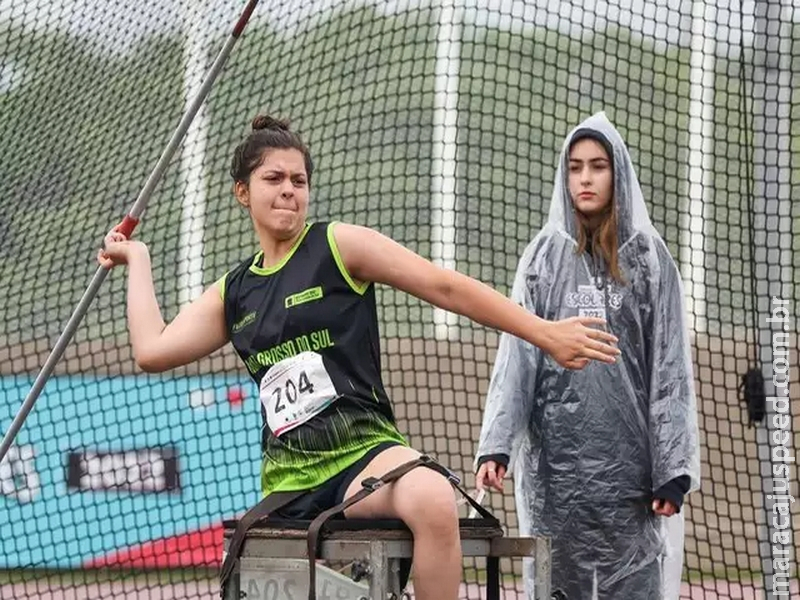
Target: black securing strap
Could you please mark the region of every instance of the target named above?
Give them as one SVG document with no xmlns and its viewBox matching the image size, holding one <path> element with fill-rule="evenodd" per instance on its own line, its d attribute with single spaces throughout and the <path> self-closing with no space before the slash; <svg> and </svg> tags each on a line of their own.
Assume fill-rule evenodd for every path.
<svg viewBox="0 0 800 600">
<path fill-rule="evenodd" d="M 220 597 L 224 598 L 226 586 L 240 553 L 247 531 L 255 524 L 265 518 L 271 513 L 283 507 L 308 492 L 308 490 L 290 492 L 276 492 L 268 495 L 256 505 L 246 512 L 237 524 L 224 559 L 220 574 Z"/>
<path fill-rule="evenodd" d="M 319 549 L 320 533 L 326 522 L 333 516 L 344 511 L 382 487 L 395 481 L 416 467 L 424 466 L 441 474 L 458 490 L 475 510 L 484 518 L 499 525 L 499 520 L 470 496 L 460 485 L 460 477 L 425 454 L 415 459 L 402 464 L 379 478 L 369 477 L 362 481 L 362 488 L 355 494 L 338 505 L 323 512 L 312 521 L 308 528 L 309 586 L 309 600 L 316 600 L 316 560 Z M 220 597 L 224 598 L 227 584 L 239 557 L 246 533 L 257 523 L 265 519 L 272 513 L 312 490 L 292 492 L 277 492 L 269 495 L 252 508 L 238 521 L 223 562 L 220 577 Z"/>
<path fill-rule="evenodd" d="M 309 600 L 316 600 L 316 561 L 319 550 L 320 532 L 325 523 L 333 516 L 344 511 L 351 506 L 362 500 L 385 485 L 395 481 L 413 469 L 422 466 L 429 468 L 443 475 L 466 499 L 475 510 L 483 517 L 499 524 L 499 520 L 486 509 L 474 500 L 460 485 L 460 478 L 451 471 L 428 456 L 422 455 L 416 459 L 402 464 L 379 478 L 369 477 L 362 481 L 362 488 L 355 494 L 338 505 L 323 512 L 314 519 L 308 529 L 309 587 Z"/>
</svg>

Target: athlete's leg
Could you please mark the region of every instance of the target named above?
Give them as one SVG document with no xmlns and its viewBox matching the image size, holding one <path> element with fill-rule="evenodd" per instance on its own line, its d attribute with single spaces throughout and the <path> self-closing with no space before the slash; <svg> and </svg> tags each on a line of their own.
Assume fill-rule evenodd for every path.
<svg viewBox="0 0 800 600">
<path fill-rule="evenodd" d="M 462 561 L 456 500 L 452 486 L 442 475 L 426 467 L 417 467 L 392 484 L 378 490 L 346 511 L 345 516 L 351 518 L 400 518 L 411 530 L 414 537 L 414 550 L 413 571 L 415 599 L 420 600 L 456 600 L 462 573 Z M 382 451 L 359 473 L 348 487 L 345 498 L 352 496 L 361 489 L 361 481 L 368 477 L 379 477 L 396 467 L 419 456 L 419 452 L 403 446 L 395 446 Z"/>
</svg>

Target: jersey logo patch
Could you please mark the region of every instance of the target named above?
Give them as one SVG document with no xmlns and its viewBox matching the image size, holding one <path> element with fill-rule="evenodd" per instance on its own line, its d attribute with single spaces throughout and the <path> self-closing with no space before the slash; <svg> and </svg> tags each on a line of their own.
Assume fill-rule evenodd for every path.
<svg viewBox="0 0 800 600">
<path fill-rule="evenodd" d="M 323 291 L 321 286 L 317 286 L 291 295 L 285 298 L 285 308 L 289 309 L 297 305 L 322 299 L 323 295 Z"/>
<path fill-rule="evenodd" d="M 253 323 L 256 319 L 257 313 L 256 311 L 252 311 L 244 316 L 244 317 L 234 324 L 232 328 L 232 333 L 236 334 L 242 330 L 247 326 Z"/>
</svg>

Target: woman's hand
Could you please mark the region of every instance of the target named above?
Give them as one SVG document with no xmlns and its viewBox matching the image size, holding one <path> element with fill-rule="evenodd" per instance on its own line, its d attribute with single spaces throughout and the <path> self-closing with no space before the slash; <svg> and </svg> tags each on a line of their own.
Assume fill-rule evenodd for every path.
<svg viewBox="0 0 800 600">
<path fill-rule="evenodd" d="M 655 514 L 658 515 L 668 517 L 672 516 L 678 512 L 676 505 L 669 501 L 664 499 L 655 499 L 652 503 L 652 508 Z"/>
<path fill-rule="evenodd" d="M 491 460 L 489 460 L 481 464 L 476 476 L 476 483 L 478 490 L 482 490 L 488 487 L 503 492 L 503 480 L 506 473 L 506 467 Z"/>
<path fill-rule="evenodd" d="M 619 349 L 612 345 L 618 342 L 618 338 L 609 333 L 592 326 L 605 326 L 605 320 L 595 317 L 572 317 L 548 323 L 550 328 L 547 344 L 543 349 L 555 359 L 557 363 L 563 367 L 573 369 L 583 369 L 591 359 L 613 364 L 620 353 Z"/>
<path fill-rule="evenodd" d="M 115 230 L 111 230 L 104 238 L 104 247 L 98 253 L 97 257 L 98 263 L 106 269 L 110 269 L 117 265 L 128 264 L 132 256 L 138 254 L 148 255 L 148 251 L 146 245 L 139 241 L 131 241 L 126 238 L 125 235 Z"/>
</svg>

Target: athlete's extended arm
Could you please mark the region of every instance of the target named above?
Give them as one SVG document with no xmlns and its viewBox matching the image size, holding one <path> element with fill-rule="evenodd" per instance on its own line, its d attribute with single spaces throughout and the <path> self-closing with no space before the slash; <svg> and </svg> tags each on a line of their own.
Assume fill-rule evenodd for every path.
<svg viewBox="0 0 800 600">
<path fill-rule="evenodd" d="M 355 225 L 337 224 L 334 231 L 336 242 L 344 262 L 351 275 L 358 280 L 383 283 L 404 291 L 439 307 L 465 316 L 484 325 L 507 332 L 542 348 L 564 367 L 581 368 L 593 359 L 611 363 L 620 352 L 610 344 L 618 340 L 613 335 L 591 327 L 605 322 L 600 318 L 576 317 L 555 322 L 546 321 L 536 316 L 485 284 L 460 273 L 439 267 L 376 231 Z"/>
<path fill-rule="evenodd" d="M 112 232 L 106 235 L 104 249 L 98 253 L 98 262 L 107 269 L 119 264 L 127 264 L 129 272 L 127 299 L 128 327 L 135 360 L 138 366 L 146 372 L 159 372 L 185 365 L 203 357 L 222 347 L 228 340 L 224 318 L 224 308 L 219 289 L 214 285 L 207 289 L 202 296 L 182 309 L 173 321 L 166 325 L 163 320 L 154 289 L 149 252 L 143 243 L 136 241 L 127 241 L 122 234 Z"/>
</svg>

